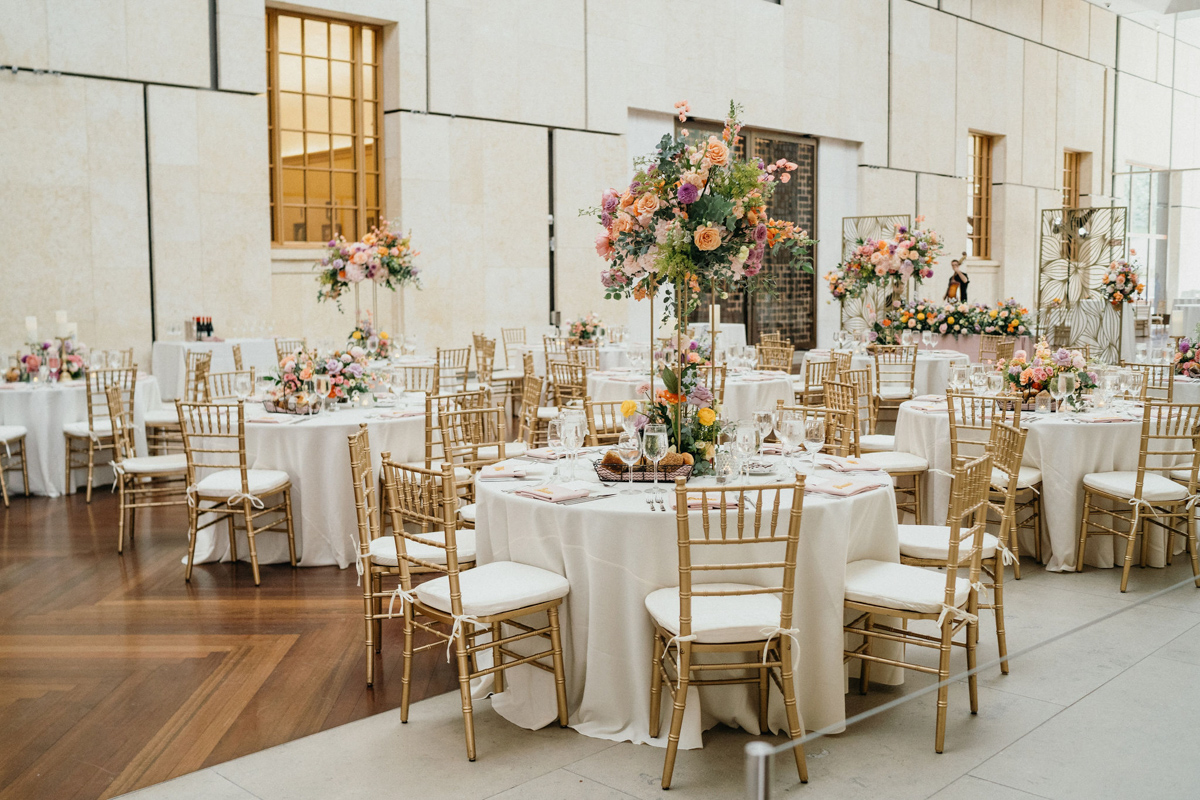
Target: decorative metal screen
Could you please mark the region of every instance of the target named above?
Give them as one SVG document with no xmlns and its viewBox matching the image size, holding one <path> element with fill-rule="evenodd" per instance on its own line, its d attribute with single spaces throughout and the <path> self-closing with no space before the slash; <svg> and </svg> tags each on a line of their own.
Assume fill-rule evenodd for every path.
<svg viewBox="0 0 1200 800">
<path fill-rule="evenodd" d="M 906 215 L 843 217 L 842 260 L 848 258 L 859 241 L 871 238 L 891 238 L 899 226 L 911 226 L 911 217 Z M 855 334 L 873 325 L 880 309 L 890 301 L 891 291 L 889 287 L 871 286 L 861 297 L 845 299 L 841 307 L 841 325 L 843 329 Z"/>
<path fill-rule="evenodd" d="M 1114 364 L 1121 358 L 1121 313 L 1103 300 L 1102 280 L 1112 261 L 1125 257 L 1127 209 L 1122 207 L 1048 209 L 1043 211 L 1038 279 L 1038 335 L 1050 335 L 1057 326 L 1069 327 L 1069 341 L 1072 346 L 1088 344 L 1094 355 Z"/>
</svg>

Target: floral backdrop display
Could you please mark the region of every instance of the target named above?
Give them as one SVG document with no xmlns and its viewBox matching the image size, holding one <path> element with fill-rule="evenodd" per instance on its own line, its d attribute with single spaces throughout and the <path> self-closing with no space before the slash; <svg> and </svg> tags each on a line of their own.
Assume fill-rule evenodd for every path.
<svg viewBox="0 0 1200 800">
<path fill-rule="evenodd" d="M 1119 259 L 1112 262 L 1102 279 L 1102 292 L 1106 301 L 1115 309 L 1120 310 L 1124 304 L 1136 302 L 1141 296 L 1144 291 L 1144 285 L 1140 279 L 1138 269 L 1135 265 L 1123 259 Z M 1130 256 L 1136 255 L 1136 251 L 1130 250 Z"/>
<path fill-rule="evenodd" d="M 698 308 L 701 292 L 716 298 L 735 290 L 762 293 L 773 292 L 774 280 L 763 264 L 768 250 L 791 268 L 811 270 L 812 238 L 792 222 L 772 218 L 767 209 L 776 186 L 789 181 L 797 165 L 782 159 L 768 165 L 759 159 L 739 160 L 734 157 L 740 137 L 739 106 L 731 102 L 721 136 L 712 135 L 700 143 L 689 142 L 686 128 L 677 136 L 665 135 L 654 152 L 636 162 L 637 171 L 630 185 L 625 189 L 610 188 L 603 192 L 600 206 L 580 213 L 595 215 L 603 229 L 596 238 L 596 252 L 607 262 L 600 276 L 607 298 L 654 299 L 660 287 L 665 287 L 665 313 L 677 328 Z M 670 406 L 671 445 L 706 462 L 707 449 L 684 435 L 700 409 L 683 402 Z M 686 101 L 675 104 L 681 122 L 686 122 L 690 110 Z M 686 366 L 681 361 L 672 377 L 677 387 Z M 658 375 L 651 374 L 651 395 L 656 379 L 666 382 L 665 366 Z"/>
<path fill-rule="evenodd" d="M 1173 356 L 1174 372 L 1178 375 L 1194 378 L 1200 378 L 1200 324 L 1191 335 L 1180 338 L 1175 346 L 1176 351 Z"/>
<path fill-rule="evenodd" d="M 921 285 L 924 279 L 933 277 L 933 265 L 944 246 L 938 234 L 930 230 L 898 225 L 890 238 L 870 238 L 858 241 L 848 258 L 825 276 L 832 294 L 838 299 L 860 297 L 872 286 L 882 286 L 891 289 L 893 301 L 898 300 L 908 285 Z M 918 225 L 924 221 L 923 215 L 915 218 Z"/>
<path fill-rule="evenodd" d="M 420 253 L 412 249 L 411 233 L 403 236 L 390 230 L 390 223 L 385 221 L 382 225 L 373 229 L 359 240 L 351 242 L 340 235 L 328 243 L 326 256 L 318 263 L 318 302 L 334 300 L 341 309 L 341 298 L 351 288 L 365 282 L 394 291 L 409 286 L 420 287 L 419 268 L 413 261 Z"/>
<path fill-rule="evenodd" d="M 894 343 L 906 329 L 915 333 L 931 331 L 939 335 L 955 337 L 984 334 L 1014 337 L 1027 335 L 1033 329 L 1029 309 L 1010 297 L 994 305 L 941 303 L 925 300 L 903 302 L 894 301 L 891 308 L 871 321 L 875 341 L 887 344 Z"/>
</svg>

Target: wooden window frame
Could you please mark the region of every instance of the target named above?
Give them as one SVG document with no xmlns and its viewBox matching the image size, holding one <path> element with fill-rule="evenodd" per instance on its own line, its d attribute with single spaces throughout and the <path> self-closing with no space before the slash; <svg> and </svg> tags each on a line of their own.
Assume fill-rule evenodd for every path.
<svg viewBox="0 0 1200 800">
<path fill-rule="evenodd" d="M 308 202 L 307 194 L 302 205 L 284 204 L 280 116 L 280 90 L 278 77 L 279 49 L 278 22 L 280 16 L 300 19 L 302 27 L 307 20 L 348 26 L 351 30 L 351 91 L 353 130 L 351 134 L 354 162 L 355 202 L 353 206 L 338 204 L 334 176 L 338 170 L 334 165 L 333 135 L 333 131 L 332 114 L 328 132 L 320 132 L 330 137 L 330 197 L 328 208 L 334 211 L 330 228 L 336 233 L 338 223 L 337 210 L 354 208 L 356 231 L 342 231 L 348 240 L 358 239 L 370 230 L 368 212 L 375 212 L 375 225 L 386 219 L 383 138 L 384 115 L 381 84 L 383 77 L 382 49 L 383 29 L 378 26 L 310 13 L 270 8 L 266 12 L 267 25 L 268 125 L 270 177 L 270 206 L 273 248 L 306 249 L 325 246 L 327 239 L 314 238 L 314 225 L 308 218 L 308 209 L 315 206 Z M 305 208 L 306 241 L 286 241 L 282 236 L 284 206 Z M 374 101 L 374 169 L 369 169 L 366 156 L 365 105 Z M 364 96 L 363 75 L 364 65 L 373 68 L 374 90 L 371 98 Z M 376 207 L 367 205 L 367 175 L 377 176 Z M 373 31 L 373 53 L 363 54 L 363 30 Z M 307 70 L 302 69 L 302 94 L 307 98 Z M 302 131 L 307 153 L 307 117 Z M 330 85 L 325 97 L 338 97 Z M 328 54 L 330 45 L 327 40 L 326 62 L 335 60 Z M 302 168 L 306 174 L 310 168 L 306 165 Z"/>
<path fill-rule="evenodd" d="M 969 177 L 971 184 L 971 205 L 969 210 L 971 257 L 983 260 L 991 260 L 992 189 L 994 138 L 986 134 L 970 132 L 969 147 Z"/>
<path fill-rule="evenodd" d="M 1063 170 L 1062 183 L 1064 208 L 1078 208 L 1080 193 L 1080 164 L 1083 154 L 1077 151 L 1063 150 Z"/>
</svg>

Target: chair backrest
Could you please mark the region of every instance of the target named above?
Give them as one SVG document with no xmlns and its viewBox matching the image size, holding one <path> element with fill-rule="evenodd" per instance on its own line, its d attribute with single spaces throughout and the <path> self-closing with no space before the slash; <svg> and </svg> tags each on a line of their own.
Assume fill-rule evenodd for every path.
<svg viewBox="0 0 1200 800">
<path fill-rule="evenodd" d="M 835 364 L 832 360 L 820 360 L 807 357 L 804 362 L 804 385 L 802 401 L 805 405 L 813 405 L 822 402 L 824 394 L 824 386 L 825 382 L 834 378 Z"/>
<path fill-rule="evenodd" d="M 1057 324 L 1050 327 L 1050 345 L 1055 348 L 1070 347 L 1072 335 L 1072 326 L 1064 324 Z"/>
<path fill-rule="evenodd" d="M 547 363 L 548 372 L 553 389 L 554 403 L 560 408 L 570 405 L 579 406 L 587 393 L 587 367 L 581 364 L 556 361 Z"/>
<path fill-rule="evenodd" d="M 1200 463 L 1200 404 L 1177 404 L 1157 401 L 1152 399 L 1144 403 L 1139 458 L 1134 498 L 1141 499 L 1146 473 L 1157 473 L 1169 476 L 1171 470 L 1183 470 L 1189 474 L 1187 483 L 1193 495 L 1197 484 L 1197 473 Z"/>
<path fill-rule="evenodd" d="M 471 347 L 459 348 L 448 348 L 444 349 L 439 347 L 436 351 L 436 362 L 439 369 L 440 391 L 465 391 L 467 387 L 469 366 L 471 354 Z"/>
<path fill-rule="evenodd" d="M 860 413 L 861 401 L 858 389 L 854 384 L 840 381 L 827 381 L 822 388 L 822 394 L 826 408 L 833 412 L 828 417 L 826 435 L 826 444 L 832 454 L 844 457 L 861 455 L 861 417 Z"/>
<path fill-rule="evenodd" d="M 86 371 L 87 389 L 86 398 L 89 430 L 95 431 L 97 422 L 109 419 L 107 396 L 108 387 L 116 386 L 122 393 L 122 402 L 129 408 L 133 409 L 133 400 L 136 388 L 137 369 L 135 365 L 128 368 L 114 369 L 95 369 Z"/>
<path fill-rule="evenodd" d="M 567 363 L 582 365 L 590 369 L 598 369 L 599 365 L 599 351 L 597 347 L 593 346 L 572 345 L 567 348 L 566 353 Z"/>
<path fill-rule="evenodd" d="M 710 388 L 713 393 L 715 403 L 719 405 L 724 403 L 727 368 L 725 364 L 717 365 L 708 363 L 699 365 L 698 372 L 702 383 Z"/>
<path fill-rule="evenodd" d="M 440 367 L 435 363 L 423 365 L 404 365 L 395 368 L 402 377 L 406 391 L 415 392 L 421 392 L 435 395 L 439 393 Z"/>
<path fill-rule="evenodd" d="M 106 400 L 108 411 L 108 417 L 112 426 L 114 447 L 112 451 L 114 464 L 119 464 L 127 458 L 136 458 L 135 430 L 131 406 L 127 406 L 123 401 L 121 387 L 114 385 L 109 385 L 106 390 Z"/>
<path fill-rule="evenodd" d="M 243 371 L 243 364 L 242 353 L 240 344 L 233 344 L 231 348 L 235 371 Z"/>
<path fill-rule="evenodd" d="M 783 344 L 783 336 L 781 332 L 768 332 L 760 335 L 759 343 L 776 344 Z"/>
<path fill-rule="evenodd" d="M 236 399 L 237 397 L 236 384 L 239 377 L 247 377 L 249 390 L 253 394 L 255 383 L 255 370 L 252 368 L 248 370 L 238 370 L 226 372 L 208 373 L 206 380 L 207 402 Z"/>
<path fill-rule="evenodd" d="M 1173 402 L 1175 374 L 1173 364 L 1155 364 L 1131 363 L 1122 361 L 1122 366 L 1143 373 L 1143 379 L 1141 389 L 1141 400 L 1156 400 L 1169 403 Z"/>
<path fill-rule="evenodd" d="M 523 380 L 522 395 L 519 418 L 518 440 L 522 441 L 530 448 L 537 446 L 535 440 L 537 433 L 537 416 L 543 388 L 543 380 L 531 372 L 527 372 Z M 527 354 L 526 358 L 533 358 Z"/>
<path fill-rule="evenodd" d="M 275 346 L 277 357 L 277 362 L 282 362 L 285 357 L 289 355 L 293 355 L 300 350 L 307 350 L 306 338 L 285 338 L 275 337 Z"/>
<path fill-rule="evenodd" d="M 476 381 L 482 385 L 491 385 L 494 371 L 496 342 L 481 335 L 477 335 L 475 339 Z"/>
<path fill-rule="evenodd" d="M 866 367 L 859 369 L 847 369 L 836 374 L 834 380 L 853 385 L 857 391 L 858 403 L 858 412 L 855 416 L 860 433 L 875 434 L 877 425 L 877 408 L 872 401 L 872 370 Z"/>
<path fill-rule="evenodd" d="M 444 463 L 438 471 L 394 463 L 389 452 L 384 452 L 381 459 L 384 485 L 384 502 L 395 540 L 401 589 L 409 593 L 413 588 L 411 576 L 412 571 L 441 573 L 448 576 L 452 615 L 462 616 L 462 606 L 456 536 L 457 490 L 452 465 Z M 444 549 L 447 557 L 444 564 L 419 559 L 408 553 L 408 541 Z M 442 532 L 442 537 L 427 536 L 434 532 Z"/>
<path fill-rule="evenodd" d="M 551 360 L 552 356 L 559 356 L 565 359 L 566 350 L 569 344 L 569 338 L 565 337 L 557 337 L 543 336 L 543 345 L 547 363 Z"/>
<path fill-rule="evenodd" d="M 995 361 L 1009 361 L 1012 359 L 1016 343 L 1015 339 L 1005 337 L 996 344 Z"/>
<path fill-rule="evenodd" d="M 584 414 L 587 426 L 587 434 L 585 446 L 590 447 L 605 445 L 613 445 L 617 443 L 624 428 L 624 417 L 621 411 L 621 407 L 625 401 L 617 401 L 595 402 L 589 397 L 585 396 L 583 403 Z"/>
<path fill-rule="evenodd" d="M 831 352 L 831 357 L 835 365 L 835 373 L 839 376 L 852 368 L 852 355 L 850 352 L 838 351 L 836 350 Z"/>
<path fill-rule="evenodd" d="M 187 350 L 186 371 L 184 391 L 184 399 L 190 402 L 207 402 L 207 375 L 211 369 L 212 351 L 208 350 L 201 351 L 195 350 Z"/>
<path fill-rule="evenodd" d="M 222 404 L 175 401 L 187 462 L 188 485 L 196 485 L 202 477 L 201 473 L 209 470 L 238 469 L 241 476 L 241 493 L 249 494 L 247 475 L 247 462 L 245 440 L 244 404 L 240 401 L 235 404 Z"/>
<path fill-rule="evenodd" d="M 372 466 L 367 423 L 360 423 L 358 432 L 348 437 L 351 478 L 355 502 L 357 538 L 361 558 L 369 554 L 369 543 L 380 536 L 380 503 L 377 494 L 377 485 Z"/>
<path fill-rule="evenodd" d="M 1018 479 L 1028 432 L 1015 425 L 1007 424 L 997 417 L 993 421 L 986 452 L 991 456 L 994 470 L 1005 475 L 1005 484 L 1003 494 L 1003 504 L 999 505 L 989 496 L 990 507 L 1000 515 L 1000 542 L 1005 543 L 1010 541 L 1011 534 L 1015 531 L 1016 513 L 1016 496 L 1019 490 L 1019 483 Z"/>
<path fill-rule="evenodd" d="M 950 437 L 951 464 L 956 464 L 976 459 L 987 451 L 994 421 L 1019 428 L 1021 413 L 1020 397 L 1015 395 L 985 396 L 948 391 L 947 397 Z"/>
<path fill-rule="evenodd" d="M 438 414 L 438 422 L 445 462 L 467 467 L 473 473 L 486 466 L 506 459 L 504 409 L 500 407 L 487 408 L 471 408 L 443 411 Z M 480 455 L 481 448 L 490 448 L 493 452 L 489 455 Z"/>
<path fill-rule="evenodd" d="M 440 432 L 439 419 L 442 414 L 467 409 L 484 408 L 490 400 L 490 392 L 484 388 L 477 390 L 439 394 L 426 394 L 425 403 L 425 469 L 432 469 L 435 460 L 443 460 L 445 455 Z"/>
<path fill-rule="evenodd" d="M 526 330 L 523 326 L 518 328 L 501 328 L 501 338 L 504 350 L 506 367 L 511 368 L 513 363 L 510 347 L 514 345 L 522 345 L 526 343 Z"/>
<path fill-rule="evenodd" d="M 680 637 L 692 635 L 692 597 L 742 596 L 771 594 L 782 595 L 780 628 L 788 631 L 792 626 L 796 560 L 802 518 L 805 478 L 797 475 L 794 483 L 700 488 L 689 491 L 683 478 L 676 479 L 675 491 L 679 563 Z M 749 567 L 755 567 L 755 587 L 713 590 L 704 588 L 707 583 L 731 583 L 746 579 L 735 576 Z M 767 560 L 757 547 L 768 542 L 783 544 L 783 558 Z M 693 582 L 693 571 L 702 573 L 707 580 L 697 583 Z M 703 553 L 693 566 L 693 547 Z M 694 530 L 693 515 L 699 518 L 698 530 Z M 736 502 L 734 509 L 727 508 L 729 499 Z M 791 507 L 784 506 L 785 495 Z M 699 508 L 688 508 L 697 501 Z"/>
<path fill-rule="evenodd" d="M 846 457 L 859 455 L 857 440 L 853 432 L 853 421 L 847 413 L 829 406 L 786 405 L 779 399 L 776 409 L 776 420 L 780 413 L 791 413 L 800 415 L 806 420 L 818 416 L 824 421 L 826 436 L 823 452 L 832 455 Z"/>
<path fill-rule="evenodd" d="M 993 363 L 999 358 L 997 349 L 999 344 L 1005 337 L 993 334 L 981 334 L 979 338 L 979 354 L 978 361 L 981 363 Z"/>
<path fill-rule="evenodd" d="M 873 355 L 874 367 L 874 387 L 876 399 L 893 401 L 912 397 L 914 393 L 917 347 L 913 345 L 880 345 L 874 347 Z"/>
<path fill-rule="evenodd" d="M 762 370 L 779 371 L 790 373 L 793 365 L 794 347 L 790 344 L 759 343 L 756 347 L 758 362 L 758 369 Z"/>
<path fill-rule="evenodd" d="M 978 582 L 982 557 L 983 537 L 987 522 L 988 494 L 992 473 L 992 459 L 990 455 L 984 455 L 977 459 L 954 468 L 951 484 L 949 508 L 947 523 L 950 529 L 948 556 L 945 568 L 946 585 L 944 601 L 945 606 L 955 607 L 956 583 L 959 569 L 966 565 L 968 572 L 968 581 L 973 584 Z"/>
</svg>

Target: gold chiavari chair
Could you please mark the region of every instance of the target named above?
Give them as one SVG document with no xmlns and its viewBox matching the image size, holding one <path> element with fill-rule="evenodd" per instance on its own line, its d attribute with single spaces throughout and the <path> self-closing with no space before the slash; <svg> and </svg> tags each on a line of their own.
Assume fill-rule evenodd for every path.
<svg viewBox="0 0 1200 800">
<path fill-rule="evenodd" d="M 25 496 L 30 496 L 30 492 L 25 452 L 26 428 L 18 425 L 0 425 L 0 490 L 5 508 L 9 508 L 9 495 L 5 476 L 7 472 L 20 472 Z"/>
<path fill-rule="evenodd" d="M 829 455 L 844 457 L 856 456 L 852 427 L 852 419 L 844 411 L 828 406 L 785 405 L 782 400 L 777 400 L 776 415 L 786 413 L 800 416 L 806 423 L 808 419 L 819 417 L 824 423 L 826 437 L 822 452 Z"/>
<path fill-rule="evenodd" d="M 831 358 L 834 362 L 835 376 L 840 376 L 852 368 L 852 353 L 836 350 L 831 352 Z"/>
<path fill-rule="evenodd" d="M 371 456 L 367 425 L 361 423 L 358 433 L 348 436 L 352 482 L 355 501 L 357 540 L 364 608 L 367 686 L 374 686 L 375 656 L 382 651 L 382 620 L 401 618 L 401 613 L 392 614 L 383 607 L 395 595 L 394 589 L 383 588 L 384 577 L 399 577 L 399 560 L 394 536 L 384 535 L 381 528 L 382 511 L 377 482 L 371 464 Z M 476 549 L 474 530 L 460 528 L 456 534 L 459 564 L 464 569 L 474 565 Z M 446 551 L 444 547 L 412 541 L 408 545 L 408 552 L 422 561 L 445 563 Z M 438 530 L 422 530 L 421 537 L 445 543 L 439 526 Z M 412 567 L 411 572 L 415 574 L 431 572 L 426 567 Z"/>
<path fill-rule="evenodd" d="M 587 426 L 587 433 L 585 446 L 590 447 L 605 445 L 616 445 L 624 428 L 624 417 L 621 411 L 621 407 L 624 401 L 596 402 L 586 395 L 583 402 L 584 414 Z"/>
<path fill-rule="evenodd" d="M 400 376 L 406 391 L 437 395 L 439 392 L 440 378 L 438 365 L 435 363 L 427 365 L 408 365 L 394 368 Z"/>
<path fill-rule="evenodd" d="M 895 450 L 895 435 L 877 433 L 877 417 L 872 388 L 872 369 L 864 367 L 859 369 L 848 369 L 835 373 L 834 380 L 854 386 L 857 392 L 858 412 L 856 416 L 858 423 L 860 451 L 866 453 Z"/>
<path fill-rule="evenodd" d="M 996 362 L 1003 361 L 1007 362 L 1012 359 L 1015 348 L 1015 339 L 1005 337 L 996 344 Z"/>
<path fill-rule="evenodd" d="M 441 394 L 427 394 L 425 398 L 425 455 L 423 467 L 429 470 L 440 468 L 440 463 L 446 459 L 438 420 L 442 414 L 469 409 L 485 408 L 489 405 L 489 392 L 484 389 Z M 464 468 L 455 470 L 456 480 L 469 488 L 470 471 Z"/>
<path fill-rule="evenodd" d="M 397 594 L 404 619 L 401 720 L 407 723 L 411 688 L 414 634 L 417 628 L 437 636 L 437 641 L 420 649 L 446 644 L 455 653 L 464 719 L 468 760 L 475 761 L 476 751 L 471 680 L 489 674 L 495 675 L 495 694 L 505 690 L 505 669 L 524 663 L 552 673 L 555 683 L 559 725 L 567 726 L 565 676 L 558 610 L 570 587 L 568 581 L 560 575 L 528 565 L 507 561 L 494 561 L 463 572 L 460 562 L 455 518 L 458 490 L 450 464 L 443 464 L 439 472 L 392 463 L 389 453 L 383 453 L 382 463 L 387 511 L 390 517 L 400 573 Z M 549 648 L 528 656 L 511 650 L 512 642 L 537 638 L 549 639 Z M 415 543 L 445 550 L 444 563 L 420 557 L 411 548 Z M 413 583 L 413 567 L 443 574 L 418 585 Z M 548 616 L 546 626 L 519 619 L 543 612 Z M 479 667 L 478 653 L 491 652 L 492 667 Z M 441 530 L 442 536 L 435 540 L 424 532 Z M 490 634 L 490 641 L 477 643 L 479 634 Z M 505 626 L 517 632 L 506 636 Z M 419 528 L 421 533 L 412 532 L 409 526 Z"/>
<path fill-rule="evenodd" d="M 244 368 L 241 348 L 241 344 L 233 344 L 231 348 L 235 371 L 242 371 Z"/>
<path fill-rule="evenodd" d="M 468 382 L 469 366 L 471 354 L 471 347 L 459 348 L 448 348 L 444 349 L 439 347 L 436 351 L 436 362 L 439 368 L 439 391 L 466 391 Z"/>
<path fill-rule="evenodd" d="M 993 591 L 993 601 L 985 602 L 987 596 L 981 597 L 978 608 L 992 610 L 994 614 L 1002 675 L 1009 673 L 1004 615 L 1003 583 L 1004 579 L 1004 566 L 1012 557 L 1005 551 L 1004 540 L 1013 520 L 1015 490 L 998 494 L 992 489 L 989 493 L 989 510 L 997 511 L 1000 515 L 998 536 L 985 532 L 983 537 L 981 559 L 982 586 Z M 924 567 L 946 568 L 949 557 L 950 528 L 946 526 L 917 525 L 898 525 L 901 564 Z M 997 419 L 992 424 L 988 446 L 993 458 L 993 471 L 1001 470 L 1007 475 L 1015 475 L 1020 465 L 1020 456 L 1023 452 L 1026 433 Z"/>
<path fill-rule="evenodd" d="M 189 539 L 185 581 L 190 582 L 197 538 L 200 531 L 225 521 L 228 526 L 231 562 L 237 562 L 237 532 L 240 524 L 246 532 L 255 586 L 261 585 L 257 554 L 256 536 L 270 531 L 286 533 L 291 567 L 297 567 L 289 475 L 285 471 L 249 468 L 246 456 L 244 403 L 224 404 L 176 401 L 186 456 L 189 521 Z M 267 498 L 280 498 L 269 503 Z"/>
<path fill-rule="evenodd" d="M 727 366 L 723 364 L 714 366 L 710 363 L 699 365 L 698 372 L 702 383 L 712 390 L 714 397 L 714 402 L 718 405 L 724 405 Z"/>
<path fill-rule="evenodd" d="M 1164 532 L 1167 554 L 1171 553 L 1174 534 L 1185 537 L 1197 586 L 1200 587 L 1200 564 L 1192 506 L 1200 463 L 1200 404 L 1174 404 L 1148 400 L 1144 405 L 1137 471 L 1094 472 L 1083 477 L 1084 501 L 1076 558 L 1076 572 L 1082 572 L 1086 542 L 1089 536 L 1116 536 L 1126 540 L 1120 590 L 1126 592 L 1137 537 L 1142 536 L 1140 564 L 1145 566 L 1151 524 Z M 1127 530 L 1117 530 L 1118 519 Z M 1172 480 L 1173 475 L 1184 480 Z"/>
<path fill-rule="evenodd" d="M 854 384 L 838 381 L 827 381 L 825 386 L 826 404 L 842 413 L 848 426 L 852 429 L 853 445 L 851 455 L 862 458 L 863 462 L 871 467 L 884 471 L 893 479 L 897 512 L 902 521 L 904 512 L 912 514 L 915 524 L 921 525 L 923 520 L 923 482 L 930 465 L 925 458 L 911 453 L 895 450 L 862 452 L 860 427 L 852 422 L 861 418 L 861 401 L 858 389 Z"/>
<path fill-rule="evenodd" d="M 783 344 L 784 342 L 782 332 L 770 332 L 761 334 L 759 341 L 766 344 Z"/>
<path fill-rule="evenodd" d="M 913 345 L 881 345 L 875 347 L 873 355 L 874 369 L 874 396 L 872 400 L 875 407 L 875 416 L 878 421 L 879 412 L 883 409 L 897 410 L 901 404 L 914 396 L 915 375 L 917 348 Z"/>
<path fill-rule="evenodd" d="M 106 391 L 106 401 L 113 432 L 113 458 L 114 480 L 117 486 L 119 507 L 117 553 L 123 553 L 125 525 L 128 517 L 130 542 L 133 546 L 136 527 L 136 512 L 138 508 L 186 505 L 187 459 L 183 453 L 154 456 L 137 457 L 134 422 L 131 408 L 124 403 L 120 386 L 110 385 Z"/>
<path fill-rule="evenodd" d="M 998 350 L 998 346 L 1006 338 L 1000 335 L 990 334 L 981 334 L 979 337 L 979 350 L 978 363 L 989 364 L 994 363 L 999 359 Z"/>
<path fill-rule="evenodd" d="M 807 357 L 804 362 L 804 369 L 803 388 L 801 392 L 801 403 L 805 405 L 817 405 L 824 402 L 824 382 L 833 379 L 836 367 L 832 360 L 820 360 Z"/>
<path fill-rule="evenodd" d="M 86 372 L 87 390 L 86 396 L 87 420 L 64 424 L 63 431 L 66 445 L 65 462 L 65 483 L 67 493 L 73 491 L 72 474 L 74 470 L 87 469 L 86 502 L 90 504 L 94 480 L 95 457 L 98 452 L 112 451 L 114 444 L 112 423 L 108 416 L 106 392 L 111 385 L 120 389 L 128 406 L 132 407 L 136 388 L 137 368 L 133 367 L 117 369 L 93 369 Z"/>
<path fill-rule="evenodd" d="M 164 407 L 147 410 L 143 416 L 143 425 L 145 429 L 149 454 L 183 453 L 183 442 L 176 410 L 172 405 Z M 211 368 L 212 350 L 187 350 L 185 356 L 185 381 L 183 389 L 183 399 L 189 402 L 206 402 L 207 392 L 207 375 Z"/>
<path fill-rule="evenodd" d="M 239 370 L 226 372 L 208 373 L 206 377 L 206 402 L 217 402 L 238 399 L 236 384 L 239 377 L 245 377 L 248 381 L 247 386 L 252 394 L 255 384 L 255 370 L 252 368 L 248 370 Z"/>
<path fill-rule="evenodd" d="M 1058 348 L 1070 347 L 1072 338 L 1072 327 L 1069 325 L 1059 324 L 1051 326 L 1050 333 L 1050 343 L 1051 347 Z"/>
<path fill-rule="evenodd" d="M 599 351 L 597 347 L 593 346 L 588 346 L 572 345 L 567 348 L 566 353 L 567 363 L 582 365 L 588 369 L 595 370 L 599 368 Z"/>
<path fill-rule="evenodd" d="M 494 396 L 503 401 L 510 397 L 515 396 L 518 386 L 523 378 L 523 371 L 512 369 L 496 370 L 495 362 L 496 341 L 480 334 L 476 343 L 476 362 L 477 372 L 476 379 L 479 384 L 489 386 L 493 391 Z"/>
<path fill-rule="evenodd" d="M 662 780 L 663 789 L 670 789 L 689 688 L 747 683 L 758 688 L 760 731 L 767 731 L 769 683 L 772 679 L 781 690 L 800 781 L 808 782 L 804 749 L 798 742 L 804 732 L 799 716 L 794 682 L 792 651 L 797 630 L 793 626 L 795 572 L 804 498 L 804 477 L 797 475 L 794 483 L 696 489 L 689 492 L 684 478 L 675 481 L 675 495 L 680 585 L 653 591 L 644 601 L 654 624 L 649 736 L 659 736 L 663 685 L 667 686 L 673 702 Z M 782 559 L 763 561 L 758 549 L 767 543 L 783 547 Z M 734 583 L 751 564 L 761 584 Z M 736 503 L 736 513 L 727 513 L 727 500 Z M 692 504 L 701 530 L 694 531 Z M 725 673 L 727 677 L 704 678 L 713 673 Z M 693 549 L 700 556 L 693 567 Z"/>
<path fill-rule="evenodd" d="M 1141 372 L 1144 376 L 1141 385 L 1141 399 L 1172 403 L 1174 398 L 1174 384 L 1175 380 L 1174 365 L 1170 364 L 1156 364 L 1134 363 L 1121 361 L 1122 367 Z"/>
<path fill-rule="evenodd" d="M 506 442 L 503 407 L 456 409 L 439 413 L 438 421 L 445 462 L 451 463 L 458 468 L 466 468 L 473 476 L 483 468 L 524 453 L 524 444 Z"/>
<path fill-rule="evenodd" d="M 780 371 L 790 374 L 793 366 L 794 348 L 791 344 L 769 344 L 757 344 L 756 349 L 758 360 L 758 370 Z"/>
<path fill-rule="evenodd" d="M 503 345 L 505 356 L 505 364 L 507 369 L 513 369 L 513 358 L 514 346 L 526 344 L 526 330 L 524 327 L 514 328 L 505 328 L 501 327 L 501 338 Z"/>
<path fill-rule="evenodd" d="M 546 444 L 547 419 L 552 418 L 548 413 L 545 419 L 542 415 L 541 398 L 543 390 L 543 380 L 531 372 L 527 373 L 523 382 L 521 405 L 519 415 L 518 440 L 523 441 L 529 450 Z M 546 412 L 557 413 L 557 409 L 546 408 Z"/>
<path fill-rule="evenodd" d="M 544 353 L 547 365 L 553 361 L 565 361 L 567 348 L 569 344 L 569 339 L 562 337 L 555 337 L 543 336 L 543 343 Z"/>
<path fill-rule="evenodd" d="M 567 407 L 581 407 L 583 399 L 587 394 L 587 367 L 581 364 L 555 361 L 548 364 L 553 396 L 554 405 L 561 409 Z"/>
<path fill-rule="evenodd" d="M 860 615 L 844 627 L 846 633 L 864 637 L 861 645 L 845 651 L 846 658 L 861 660 L 860 693 L 869 691 L 869 664 L 881 663 L 934 675 L 942 686 L 938 689 L 935 752 L 944 751 L 951 651 L 953 646 L 965 647 L 968 667 L 975 666 L 978 635 L 978 594 L 975 586 L 979 581 L 986 521 L 987 493 L 992 467 L 991 456 L 986 456 L 954 469 L 948 523 L 949 530 L 947 556 L 941 571 L 877 560 L 859 560 L 847 564 L 845 583 L 845 607 Z M 874 639 L 936 649 L 940 655 L 937 668 L 881 656 L 871 652 Z M 937 637 L 907 629 L 909 620 L 932 620 L 940 630 Z M 978 712 L 977 674 L 968 677 L 971 712 Z M 878 617 L 902 619 L 902 627 L 880 623 Z M 964 641 L 955 641 L 954 637 L 965 628 Z"/>
<path fill-rule="evenodd" d="M 286 356 L 293 355 L 298 351 L 302 350 L 307 351 L 307 343 L 305 338 L 284 338 L 276 337 L 274 341 L 277 357 L 277 362 L 282 362 Z"/>
</svg>

